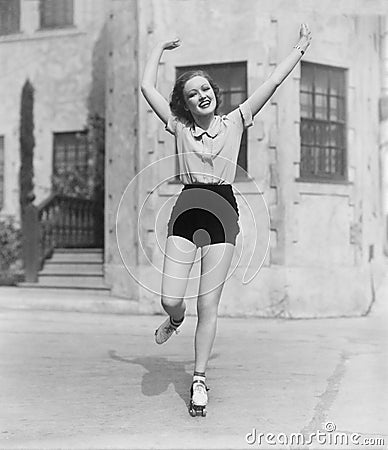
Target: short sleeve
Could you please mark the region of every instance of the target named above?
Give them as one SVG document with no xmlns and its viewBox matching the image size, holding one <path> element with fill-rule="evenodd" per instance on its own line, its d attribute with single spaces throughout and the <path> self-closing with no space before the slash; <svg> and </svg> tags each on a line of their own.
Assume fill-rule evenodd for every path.
<svg viewBox="0 0 388 450">
<path fill-rule="evenodd" d="M 178 124 L 178 120 L 176 116 L 170 115 L 167 122 L 166 127 L 165 125 L 165 130 L 169 132 L 174 135 L 176 134 Z"/>
<path fill-rule="evenodd" d="M 253 117 L 251 109 L 249 104 L 246 100 L 244 103 L 240 104 L 238 108 L 235 109 L 226 116 L 240 128 L 244 129 L 249 127 L 253 125 Z"/>
<path fill-rule="evenodd" d="M 245 102 L 239 105 L 239 109 L 243 124 L 244 128 L 248 128 L 254 124 L 252 112 L 249 104 L 246 100 Z"/>
</svg>

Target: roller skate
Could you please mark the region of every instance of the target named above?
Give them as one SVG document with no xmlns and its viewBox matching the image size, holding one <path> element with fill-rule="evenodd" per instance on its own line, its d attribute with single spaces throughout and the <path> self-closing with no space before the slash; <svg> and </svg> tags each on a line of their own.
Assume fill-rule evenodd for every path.
<svg viewBox="0 0 388 450">
<path fill-rule="evenodd" d="M 194 379 L 190 390 L 191 394 L 191 398 L 189 408 L 189 412 L 192 417 L 200 416 L 205 417 L 207 413 L 206 408 L 208 401 L 208 397 L 207 393 L 208 389 L 203 379 Z"/>
<path fill-rule="evenodd" d="M 177 322 L 176 322 L 170 317 L 168 317 L 158 328 L 155 332 L 155 340 L 157 344 L 162 344 L 168 340 L 172 335 L 175 332 L 177 335 L 179 332 L 178 328 L 182 323 L 185 317 L 183 317 L 181 321 Z"/>
</svg>

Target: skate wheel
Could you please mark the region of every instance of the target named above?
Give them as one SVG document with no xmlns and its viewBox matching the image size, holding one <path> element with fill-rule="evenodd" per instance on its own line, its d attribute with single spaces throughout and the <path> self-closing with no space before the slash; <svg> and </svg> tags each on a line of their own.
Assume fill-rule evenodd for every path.
<svg viewBox="0 0 388 450">
<path fill-rule="evenodd" d="M 189 412 L 192 417 L 196 417 L 197 413 L 196 415 L 196 411 L 193 406 L 194 405 L 190 405 L 189 410 Z"/>
<path fill-rule="evenodd" d="M 192 417 L 198 417 L 203 416 L 201 417 L 206 417 L 207 411 L 205 408 L 205 406 L 197 406 L 191 403 L 190 402 L 189 408 L 189 412 Z"/>
</svg>

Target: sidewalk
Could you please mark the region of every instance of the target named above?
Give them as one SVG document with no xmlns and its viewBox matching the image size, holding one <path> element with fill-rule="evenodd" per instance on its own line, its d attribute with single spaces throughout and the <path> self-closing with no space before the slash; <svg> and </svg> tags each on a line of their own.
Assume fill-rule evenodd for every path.
<svg viewBox="0 0 388 450">
<path fill-rule="evenodd" d="M 25 308 L 20 300 L 16 309 L 12 309 L 12 289 L 0 288 L 0 346 L 1 350 L 0 375 L 0 449 L 186 449 L 216 449 L 289 448 L 278 443 L 248 444 L 245 437 L 250 433 L 302 433 L 306 436 L 323 429 L 328 422 L 335 424 L 337 433 L 359 433 L 360 443 L 367 439 L 384 439 L 384 445 L 358 445 L 357 448 L 388 448 L 388 388 L 387 307 L 380 300 L 388 297 L 388 279 L 379 289 L 378 300 L 370 316 L 362 318 L 309 320 L 220 319 L 215 347 L 208 371 L 210 401 L 207 418 L 191 418 L 186 410 L 193 367 L 193 336 L 196 318 L 188 316 L 180 333 L 161 347 L 153 343 L 153 330 L 163 320 L 161 316 L 142 316 L 54 311 Z M 315 444 L 309 448 L 333 448 L 333 446 Z M 356 448 L 350 444 L 339 448 Z"/>
</svg>

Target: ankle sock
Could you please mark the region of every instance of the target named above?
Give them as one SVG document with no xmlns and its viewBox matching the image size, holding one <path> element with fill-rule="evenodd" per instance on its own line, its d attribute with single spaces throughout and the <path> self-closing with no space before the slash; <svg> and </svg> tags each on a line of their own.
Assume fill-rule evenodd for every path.
<svg viewBox="0 0 388 450">
<path fill-rule="evenodd" d="M 193 377 L 193 381 L 201 381 L 205 382 L 206 378 L 205 372 L 200 372 L 194 371 Z"/>
<path fill-rule="evenodd" d="M 184 315 L 181 320 L 176 320 L 171 317 L 170 316 L 170 321 L 173 326 L 175 327 L 179 327 L 182 323 L 184 319 Z"/>
</svg>

